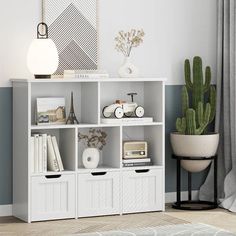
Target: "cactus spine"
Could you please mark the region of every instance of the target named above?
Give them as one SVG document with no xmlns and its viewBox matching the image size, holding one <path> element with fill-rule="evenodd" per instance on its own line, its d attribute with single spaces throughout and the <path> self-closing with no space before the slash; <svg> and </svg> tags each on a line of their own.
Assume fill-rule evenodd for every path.
<svg viewBox="0 0 236 236">
<path fill-rule="evenodd" d="M 193 79 L 191 79 L 191 68 L 189 59 L 185 60 L 185 67 L 184 65 L 185 73 L 185 78 L 186 86 L 183 86 L 181 97 L 182 99 L 182 118 L 178 118 L 176 121 L 176 128 L 179 133 L 184 134 L 195 135 L 199 135 L 203 133 L 206 129 L 209 123 L 210 123 L 214 120 L 216 107 L 216 92 L 215 87 L 210 85 L 211 81 L 211 70 L 209 66 L 205 68 L 205 80 L 204 82 L 202 66 L 202 61 L 200 57 L 194 57 L 193 62 L 193 76 L 192 74 Z M 206 104 L 204 109 L 204 96 L 209 92 L 209 103 Z M 192 108 L 190 108 L 190 105 L 188 91 L 192 93 Z"/>
</svg>

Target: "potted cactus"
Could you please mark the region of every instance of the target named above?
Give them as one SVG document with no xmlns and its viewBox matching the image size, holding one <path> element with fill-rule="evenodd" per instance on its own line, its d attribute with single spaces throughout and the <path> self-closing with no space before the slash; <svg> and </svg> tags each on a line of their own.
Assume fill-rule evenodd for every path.
<svg viewBox="0 0 236 236">
<path fill-rule="evenodd" d="M 211 85 L 211 70 L 209 66 L 205 68 L 205 81 L 204 79 L 202 67 L 202 61 L 200 57 L 194 57 L 193 62 L 193 77 L 191 80 L 191 68 L 188 58 L 185 62 L 185 81 L 186 85 L 182 87 L 182 117 L 176 119 L 176 126 L 177 132 L 171 133 L 171 144 L 175 155 L 191 157 L 210 157 L 215 155 L 217 151 L 219 140 L 219 133 L 207 133 L 208 125 L 214 120 L 216 107 L 216 92 L 215 87 Z M 203 170 L 210 164 L 211 160 L 203 160 L 199 161 L 191 160 L 182 160 L 181 163 L 182 167 L 188 171 L 193 172 L 198 172 Z M 209 97 L 209 101 L 207 102 L 207 97 Z M 189 96 L 190 92 L 192 96 Z"/>
</svg>

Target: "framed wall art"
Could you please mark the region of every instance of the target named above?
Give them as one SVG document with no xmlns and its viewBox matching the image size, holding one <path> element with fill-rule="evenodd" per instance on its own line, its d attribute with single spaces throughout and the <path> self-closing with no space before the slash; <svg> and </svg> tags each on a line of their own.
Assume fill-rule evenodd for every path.
<svg viewBox="0 0 236 236">
<path fill-rule="evenodd" d="M 59 64 L 58 69 L 55 74 L 58 75 L 62 75 L 65 70 L 94 70 L 98 69 L 98 22 L 97 18 L 98 0 L 42 0 L 43 21 L 48 25 L 49 32 L 49 36 L 55 43 L 57 47 L 59 55 Z"/>
</svg>

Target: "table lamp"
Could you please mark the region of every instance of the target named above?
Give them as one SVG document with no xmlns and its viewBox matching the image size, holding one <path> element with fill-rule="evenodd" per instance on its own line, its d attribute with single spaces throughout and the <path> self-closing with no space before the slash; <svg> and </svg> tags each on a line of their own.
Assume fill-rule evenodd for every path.
<svg viewBox="0 0 236 236">
<path fill-rule="evenodd" d="M 37 39 L 33 40 L 33 41 L 30 46 L 29 49 L 27 57 L 27 65 L 30 72 L 34 75 L 36 79 L 49 79 L 53 73 L 55 73 L 58 67 L 59 61 L 58 52 L 55 44 L 52 40 L 48 38 L 48 25 L 42 22 L 38 24 L 37 29 Z"/>
</svg>

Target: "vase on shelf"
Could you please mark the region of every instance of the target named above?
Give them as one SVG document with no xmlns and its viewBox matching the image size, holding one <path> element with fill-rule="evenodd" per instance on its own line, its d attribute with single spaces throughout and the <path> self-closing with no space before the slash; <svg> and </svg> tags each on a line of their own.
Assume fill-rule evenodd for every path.
<svg viewBox="0 0 236 236">
<path fill-rule="evenodd" d="M 124 60 L 124 62 L 120 68 L 118 72 L 120 77 L 123 78 L 131 78 L 138 77 L 139 75 L 139 69 L 134 65 L 130 62 L 130 57 L 125 57 Z"/>
<path fill-rule="evenodd" d="M 83 152 L 82 156 L 82 160 L 83 164 L 86 169 L 94 169 L 98 167 L 99 162 L 100 158 L 100 154 L 98 149 L 96 148 L 86 148 Z"/>
</svg>

